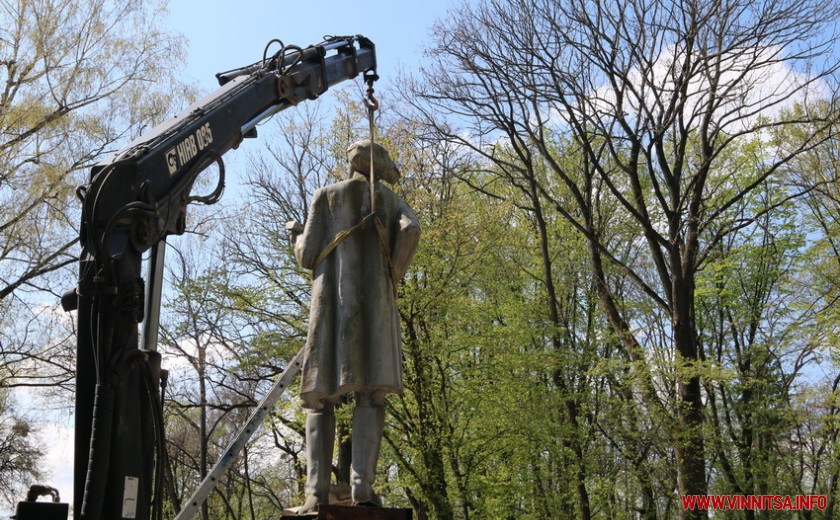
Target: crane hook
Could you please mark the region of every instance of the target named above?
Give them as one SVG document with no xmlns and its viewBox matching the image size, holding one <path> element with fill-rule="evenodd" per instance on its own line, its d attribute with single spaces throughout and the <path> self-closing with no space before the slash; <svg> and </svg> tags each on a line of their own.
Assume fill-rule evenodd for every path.
<svg viewBox="0 0 840 520">
<path fill-rule="evenodd" d="M 378 80 L 379 76 L 373 71 L 367 71 L 364 75 L 364 81 L 368 84 L 367 95 L 364 101 L 365 106 L 367 107 L 369 111 L 373 111 L 378 110 L 379 106 L 379 101 L 375 98 L 373 86 L 374 82 Z"/>
<path fill-rule="evenodd" d="M 370 86 L 367 91 L 367 95 L 363 102 L 368 110 L 372 112 L 378 110 L 379 106 L 378 100 L 376 98 L 373 94 L 375 90 Z"/>
</svg>

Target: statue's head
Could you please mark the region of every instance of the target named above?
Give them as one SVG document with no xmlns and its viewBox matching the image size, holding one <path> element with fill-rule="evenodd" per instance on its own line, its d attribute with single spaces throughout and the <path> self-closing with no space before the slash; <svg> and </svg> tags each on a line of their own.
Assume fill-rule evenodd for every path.
<svg viewBox="0 0 840 520">
<path fill-rule="evenodd" d="M 373 143 L 374 174 L 377 180 L 382 180 L 394 185 L 400 177 L 399 170 L 391 158 L 387 150 L 377 143 Z M 371 142 L 368 138 L 354 143 L 348 148 L 349 168 L 349 174 L 359 173 L 369 178 L 370 173 L 370 148 Z"/>
</svg>

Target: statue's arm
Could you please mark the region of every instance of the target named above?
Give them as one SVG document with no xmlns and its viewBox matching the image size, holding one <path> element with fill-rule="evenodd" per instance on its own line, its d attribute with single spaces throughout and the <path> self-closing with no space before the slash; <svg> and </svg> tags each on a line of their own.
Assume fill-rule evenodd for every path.
<svg viewBox="0 0 840 520">
<path fill-rule="evenodd" d="M 400 198 L 399 209 L 396 216 L 398 220 L 396 236 L 394 242 L 391 252 L 392 260 L 392 264 L 399 279 L 403 276 L 409 267 L 417 249 L 421 232 L 420 223 L 412 209 Z"/>
<path fill-rule="evenodd" d="M 303 232 L 296 237 L 294 249 L 296 259 L 301 266 L 308 269 L 314 269 L 315 265 L 315 261 L 320 253 L 327 224 L 326 220 L 326 198 L 322 189 L 320 189 L 315 192 L 309 211 L 307 220 L 304 227 Z"/>
</svg>

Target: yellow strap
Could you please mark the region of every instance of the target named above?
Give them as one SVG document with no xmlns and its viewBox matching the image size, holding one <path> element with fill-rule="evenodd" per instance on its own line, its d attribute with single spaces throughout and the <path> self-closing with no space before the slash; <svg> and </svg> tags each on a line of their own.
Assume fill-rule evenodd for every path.
<svg viewBox="0 0 840 520">
<path fill-rule="evenodd" d="M 384 227 L 377 215 L 374 220 L 379 237 L 387 260 L 389 272 L 392 283 L 392 289 L 396 300 L 397 296 L 397 288 L 399 280 L 397 278 L 397 274 L 394 268 L 391 257 L 391 253 Z"/>
<path fill-rule="evenodd" d="M 397 295 L 397 289 L 398 281 L 392 261 L 390 248 L 384 227 L 379 218 L 374 213 L 370 213 L 354 226 L 341 231 L 336 234 L 318 256 L 312 269 L 313 273 L 324 259 L 348 236 L 358 229 L 362 227 L 369 221 L 373 219 L 387 261 L 393 292 L 396 299 Z"/>
<path fill-rule="evenodd" d="M 377 232 L 386 257 L 393 292 L 396 300 L 398 280 L 391 258 L 391 251 L 383 224 L 375 213 L 376 208 L 375 193 L 374 145 L 375 128 L 374 123 L 374 112 L 379 106 L 378 102 L 373 95 L 372 81 L 367 91 L 367 97 L 364 101 L 368 111 L 370 138 L 370 167 L 369 176 L 371 213 L 355 225 L 336 234 L 316 259 L 313 272 L 318 266 L 335 248 L 342 241 L 354 231 L 364 225 L 373 217 Z"/>
<path fill-rule="evenodd" d="M 374 217 L 374 213 L 370 213 L 357 224 L 347 229 L 338 232 L 321 252 L 316 259 L 313 268 L 313 272 L 318 266 L 335 248 L 340 243 L 355 230 L 361 227 Z"/>
</svg>

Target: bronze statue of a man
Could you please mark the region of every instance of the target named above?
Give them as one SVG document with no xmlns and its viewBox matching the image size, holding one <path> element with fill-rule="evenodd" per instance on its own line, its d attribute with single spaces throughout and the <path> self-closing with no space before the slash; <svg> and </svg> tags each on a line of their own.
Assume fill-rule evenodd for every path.
<svg viewBox="0 0 840 520">
<path fill-rule="evenodd" d="M 349 179 L 321 188 L 314 193 L 305 226 L 293 221 L 286 225 L 292 232 L 295 255 L 300 265 L 313 271 L 310 317 L 301 378 L 301 398 L 307 411 L 305 431 L 308 462 L 307 468 L 306 501 L 296 512 L 311 512 L 320 504 L 328 504 L 335 429 L 334 405 L 343 394 L 354 392 L 356 401 L 352 426 L 351 486 L 353 504 L 379 506 L 379 500 L 372 488 L 385 419 L 384 401 L 387 394 L 402 392 L 401 340 L 396 302 L 396 285 L 407 270 L 416 250 L 420 234 L 419 222 L 408 204 L 384 184 L 376 182 L 373 215 L 369 179 L 371 141 L 359 141 L 349 147 Z M 385 149 L 374 143 L 374 172 L 376 179 L 394 183 L 399 179 L 399 172 Z"/>
</svg>

